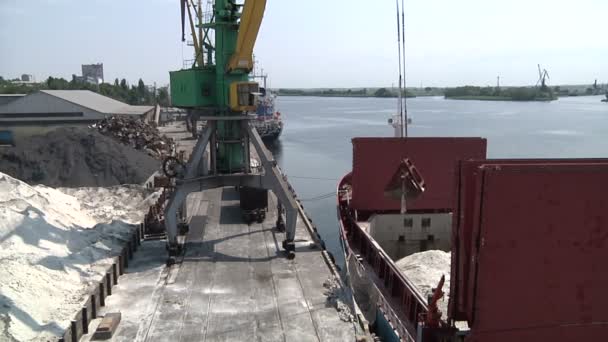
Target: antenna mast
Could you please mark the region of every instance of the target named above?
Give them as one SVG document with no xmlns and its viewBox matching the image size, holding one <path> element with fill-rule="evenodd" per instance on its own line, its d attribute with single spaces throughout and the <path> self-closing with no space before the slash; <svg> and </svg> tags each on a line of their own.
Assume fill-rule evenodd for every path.
<svg viewBox="0 0 608 342">
<path fill-rule="evenodd" d="M 402 109 L 403 107 L 403 122 L 402 120 L 403 134 L 404 138 L 408 136 L 408 120 L 406 99 L 407 95 L 406 84 L 406 70 L 405 37 L 405 28 L 404 5 L 404 0 L 401 0 L 401 30 L 402 48 L 403 62 L 402 60 L 403 66 L 403 87 L 404 93 L 402 98 L 403 102 Z"/>
<path fill-rule="evenodd" d="M 402 51 L 401 44 L 401 26 L 399 16 L 399 4 L 398 0 L 396 0 L 397 22 L 398 43 L 399 69 L 398 104 L 399 119 L 400 121 L 399 126 L 400 137 L 404 136 L 403 130 L 404 120 L 403 110 L 402 93 L 402 83 L 403 85 L 402 76 L 402 60 L 401 55 Z"/>
</svg>

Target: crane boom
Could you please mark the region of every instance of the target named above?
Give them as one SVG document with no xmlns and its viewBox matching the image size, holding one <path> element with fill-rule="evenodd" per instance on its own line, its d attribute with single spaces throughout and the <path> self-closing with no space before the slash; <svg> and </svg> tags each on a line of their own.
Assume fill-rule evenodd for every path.
<svg viewBox="0 0 608 342">
<path fill-rule="evenodd" d="M 236 50 L 230 59 L 227 70 L 232 71 L 238 69 L 242 69 L 248 72 L 253 69 L 253 50 L 261 24 L 266 4 L 266 0 L 246 0 L 243 6 L 242 15 L 240 21 L 239 30 L 237 38 Z"/>
</svg>

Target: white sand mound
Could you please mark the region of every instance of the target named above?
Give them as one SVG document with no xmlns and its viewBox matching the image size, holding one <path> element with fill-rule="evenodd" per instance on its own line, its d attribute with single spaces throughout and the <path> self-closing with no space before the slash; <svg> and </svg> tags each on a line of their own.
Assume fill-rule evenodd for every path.
<svg viewBox="0 0 608 342">
<path fill-rule="evenodd" d="M 75 197 L 45 186 L 31 186 L 0 172 L 0 340 L 33 341 L 45 341 L 55 336 L 61 335 L 86 298 L 88 288 L 99 281 L 112 256 L 117 254 L 124 245 L 133 229 L 124 222 L 135 223 L 142 219 L 151 198 L 145 201 L 146 190 L 133 187 L 102 189 L 70 189 L 65 191 L 72 193 Z"/>
<path fill-rule="evenodd" d="M 113 220 L 119 220 L 131 224 L 136 224 L 143 221 L 144 216 L 150 206 L 156 202 L 160 194 L 160 191 L 152 193 L 141 186 L 137 185 L 123 185 L 104 188 L 100 187 L 72 188 L 57 188 L 62 192 L 76 198 L 80 204 L 82 210 L 90 216 L 99 222 L 109 222 Z"/>
<path fill-rule="evenodd" d="M 397 267 L 404 273 L 406 277 L 412 281 L 426 298 L 432 294 L 432 288 L 437 287 L 442 275 L 445 275 L 445 282 L 443 288 L 444 296 L 438 303 L 439 308 L 443 313 L 443 318 L 447 317 L 447 308 L 449 296 L 450 280 L 451 253 L 438 250 L 430 250 L 417 253 L 404 257 L 396 262 Z"/>
</svg>

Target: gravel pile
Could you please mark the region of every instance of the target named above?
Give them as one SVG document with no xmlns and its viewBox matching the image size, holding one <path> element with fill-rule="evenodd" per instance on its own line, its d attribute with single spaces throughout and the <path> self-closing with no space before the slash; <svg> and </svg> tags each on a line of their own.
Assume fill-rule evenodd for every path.
<svg viewBox="0 0 608 342">
<path fill-rule="evenodd" d="M 354 317 L 348 304 L 346 303 L 348 302 L 347 295 L 344 290 L 340 285 L 338 281 L 335 277 L 330 277 L 323 283 L 323 287 L 327 290 L 323 293 L 327 296 L 326 300 L 329 306 L 334 307 L 337 311 L 340 319 L 345 322 L 354 322 Z"/>
<path fill-rule="evenodd" d="M 85 187 L 110 186 L 124 184 L 143 184 L 160 166 L 160 162 L 141 152 L 122 144 L 91 129 L 84 128 L 60 128 L 42 135 L 33 136 L 14 147 L 0 150 L 0 171 L 30 184 L 42 184 L 54 187 Z"/>
<path fill-rule="evenodd" d="M 92 128 L 96 129 L 102 134 L 113 138 L 123 144 L 145 152 L 149 155 L 157 159 L 163 159 L 171 153 L 173 142 L 170 138 L 160 134 L 159 130 L 153 125 L 134 119 L 123 116 L 113 116 L 102 120 L 92 126 Z"/>
</svg>

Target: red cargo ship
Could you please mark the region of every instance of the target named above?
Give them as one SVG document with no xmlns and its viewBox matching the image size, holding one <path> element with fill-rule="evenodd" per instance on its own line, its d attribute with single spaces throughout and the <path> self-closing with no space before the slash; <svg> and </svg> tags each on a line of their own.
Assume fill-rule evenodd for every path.
<svg viewBox="0 0 608 342">
<path fill-rule="evenodd" d="M 608 295 L 604 290 L 608 277 L 608 213 L 608 159 L 572 159 L 506 160 L 486 159 L 486 140 L 479 138 L 354 138 L 353 143 L 353 169 L 338 184 L 338 214 L 346 263 L 347 280 L 359 305 L 379 339 L 388 341 L 608 341 Z M 432 293 L 427 297 L 396 265 L 397 260 L 411 254 L 432 249 L 451 251 L 451 273 L 437 278 Z M 447 309 L 441 309 L 439 303 L 449 295 Z"/>
</svg>

